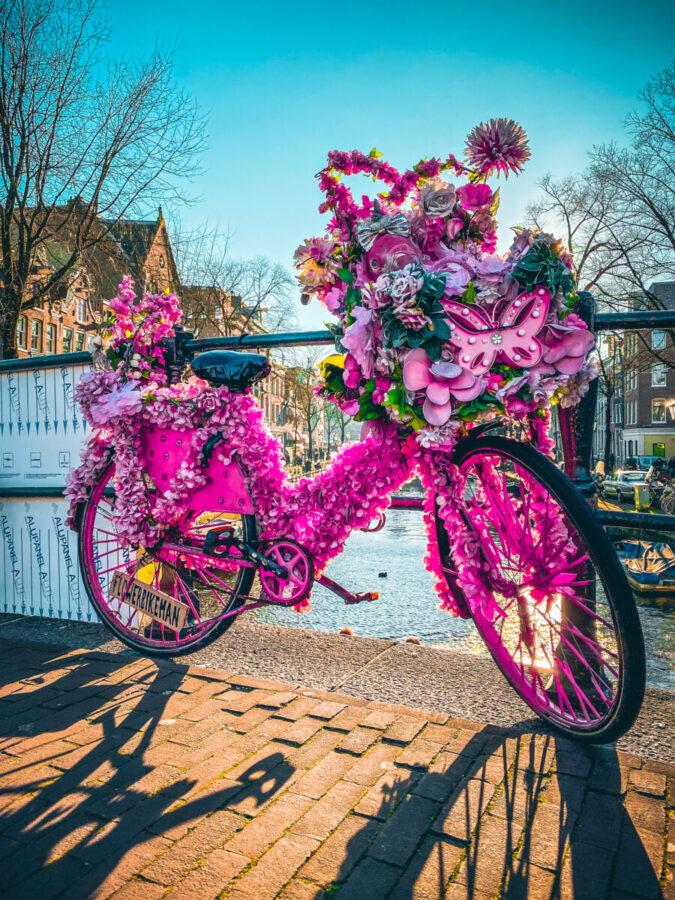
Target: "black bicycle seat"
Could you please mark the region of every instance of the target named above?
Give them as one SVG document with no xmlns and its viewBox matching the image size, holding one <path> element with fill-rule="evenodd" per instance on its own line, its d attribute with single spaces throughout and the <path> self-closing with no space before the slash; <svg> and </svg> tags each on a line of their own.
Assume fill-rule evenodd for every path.
<svg viewBox="0 0 675 900">
<path fill-rule="evenodd" d="M 192 369 L 197 376 L 216 386 L 227 386 L 234 392 L 242 392 L 252 384 L 266 377 L 271 369 L 269 361 L 264 355 L 221 350 L 214 350 L 198 354 L 191 363 Z"/>
</svg>

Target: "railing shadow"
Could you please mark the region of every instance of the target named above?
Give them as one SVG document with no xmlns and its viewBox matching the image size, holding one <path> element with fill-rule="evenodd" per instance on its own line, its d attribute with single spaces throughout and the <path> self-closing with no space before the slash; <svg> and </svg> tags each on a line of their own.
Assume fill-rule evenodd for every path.
<svg viewBox="0 0 675 900">
<path fill-rule="evenodd" d="M 488 738 L 479 731 L 452 761 L 414 772 L 382 793 L 381 807 L 375 815 L 386 822 L 367 850 L 360 830 L 352 836 L 332 888 L 339 888 L 340 900 L 364 898 L 372 872 L 368 857 L 386 859 L 405 868 L 386 896 L 391 900 L 415 900 L 420 897 L 480 898 L 501 897 L 517 900 L 572 898 L 590 900 L 615 897 L 617 890 L 630 890 L 622 869 L 630 868 L 628 879 L 642 897 L 664 897 L 641 838 L 624 805 L 625 778 L 615 749 L 584 749 L 581 745 L 543 733 Z M 411 797 L 440 799 L 444 794 L 447 798 L 428 832 L 411 856 L 408 833 L 395 820 Z"/>
<path fill-rule="evenodd" d="M 0 775 L 0 893 L 4 900 L 38 895 L 43 900 L 62 894 L 70 898 L 91 897 L 129 851 L 166 832 L 186 831 L 212 812 L 249 797 L 248 809 L 257 810 L 292 777 L 294 770 L 274 748 L 235 779 L 207 791 L 189 796 L 197 783 L 180 760 L 173 769 L 144 760 L 146 753 L 162 741 L 162 724 L 168 704 L 184 680 L 188 667 L 170 663 L 157 668 L 149 667 L 143 684 L 115 676 L 130 661 L 129 656 L 110 666 L 111 681 L 97 686 L 94 682 L 103 677 L 99 665 L 86 654 L 68 656 L 68 665 L 80 665 L 52 681 L 49 672 L 63 667 L 63 658 L 43 664 L 40 677 L 45 681 L 32 692 L 29 710 L 20 699 L 12 703 L 4 699 L 0 727 L 0 744 L 6 753 L 20 755 L 3 757 Z M 79 739 L 71 727 L 84 720 L 94 724 L 98 735 L 90 744 L 64 743 L 58 735 Z M 57 691 L 69 704 L 50 716 L 40 701 L 51 702 Z M 45 771 L 49 763 L 63 767 L 63 774 Z M 28 749 L 19 749 L 19 741 L 28 742 Z"/>
</svg>

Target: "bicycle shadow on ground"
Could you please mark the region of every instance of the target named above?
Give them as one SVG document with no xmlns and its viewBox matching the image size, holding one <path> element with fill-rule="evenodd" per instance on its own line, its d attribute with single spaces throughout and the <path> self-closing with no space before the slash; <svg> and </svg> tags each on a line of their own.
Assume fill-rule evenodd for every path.
<svg viewBox="0 0 675 900">
<path fill-rule="evenodd" d="M 170 843 L 160 835 L 180 837 L 213 812 L 233 803 L 243 803 L 252 815 L 287 784 L 295 770 L 274 747 L 234 778 L 213 782 L 207 791 L 190 772 L 192 748 L 177 743 L 167 748 L 167 704 L 178 696 L 188 668 L 171 662 L 156 668 L 149 663 L 144 681 L 123 678 L 122 668 L 135 660 L 128 657 L 104 664 L 86 652 L 70 654 L 65 662 L 70 668 L 62 672 L 65 658 L 45 658 L 36 676 L 34 663 L 24 668 L 19 658 L 10 677 L 36 686 L 32 692 L 13 701 L 1 698 L 0 745 L 4 752 L 0 774 L 0 890 L 3 900 L 28 896 L 82 898 L 95 897 L 99 887 L 120 865 L 129 851 L 139 854 L 139 869 L 145 846 L 153 845 L 148 861 Z M 157 747 L 176 749 L 179 755 L 172 765 L 170 752 L 165 763 L 152 760 Z M 85 719 L 94 724 L 95 740 L 70 728 Z M 241 816 L 221 812 L 225 829 L 230 816 L 233 832 L 241 825 Z M 44 704 L 54 702 L 57 694 L 66 705 L 55 711 Z M 106 684 L 91 684 L 101 678 L 109 677 Z M 212 733 L 225 730 L 217 721 Z M 186 730 L 198 723 L 185 720 Z M 59 737 L 67 731 L 68 744 Z"/>
<path fill-rule="evenodd" d="M 473 736 L 459 754 L 443 754 L 429 767 L 408 772 L 399 766 L 380 779 L 381 804 L 372 814 L 382 825 L 373 834 L 370 819 L 350 838 L 339 871 L 328 888 L 342 900 L 360 900 L 370 893 L 369 886 L 374 874 L 382 881 L 391 878 L 381 895 L 389 900 L 424 900 L 447 897 L 456 900 L 484 900 L 496 896 L 517 900 L 569 898 L 592 900 L 615 897 L 617 891 L 633 891 L 643 897 L 664 897 L 641 836 L 624 806 L 625 776 L 614 748 L 585 748 L 571 741 L 546 734 L 495 735 L 487 729 Z M 414 845 L 410 838 L 410 823 L 429 813 L 435 819 Z M 403 867 L 398 875 L 392 865 Z M 305 874 L 311 876 L 311 862 Z"/>
</svg>

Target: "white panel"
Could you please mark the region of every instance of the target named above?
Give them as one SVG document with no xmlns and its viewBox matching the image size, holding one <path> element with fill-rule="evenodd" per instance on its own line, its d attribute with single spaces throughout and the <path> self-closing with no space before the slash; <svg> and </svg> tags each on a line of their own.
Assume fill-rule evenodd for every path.
<svg viewBox="0 0 675 900">
<path fill-rule="evenodd" d="M 0 492 L 7 487 L 63 487 L 69 470 L 78 464 L 80 447 L 88 435 L 89 429 L 74 401 L 74 387 L 87 366 L 64 365 L 55 368 L 9 371 L 0 371 Z"/>
<path fill-rule="evenodd" d="M 0 499 L 0 529 L 2 540 L 0 551 L 0 612 L 45 616 L 88 621 L 99 621 L 86 596 L 79 572 L 77 545 L 77 535 L 65 525 L 67 502 L 59 499 Z"/>
</svg>

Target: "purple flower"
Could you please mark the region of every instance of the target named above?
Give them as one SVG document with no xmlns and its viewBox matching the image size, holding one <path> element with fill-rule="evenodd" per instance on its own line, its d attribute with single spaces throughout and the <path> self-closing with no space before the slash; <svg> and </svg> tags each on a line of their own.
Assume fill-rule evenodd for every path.
<svg viewBox="0 0 675 900">
<path fill-rule="evenodd" d="M 493 171 L 502 172 L 508 177 L 509 172 L 519 173 L 530 156 L 526 133 L 518 123 L 508 118 L 493 118 L 487 123 L 481 123 L 472 130 L 468 136 L 466 147 L 466 157 L 469 163 L 480 175 L 489 176 Z"/>
<path fill-rule="evenodd" d="M 341 342 L 351 353 L 359 365 L 365 377 L 370 378 L 374 372 L 374 352 L 375 344 L 372 320 L 372 312 L 362 307 L 355 306 L 352 313 L 355 321 L 347 327 Z"/>
</svg>

